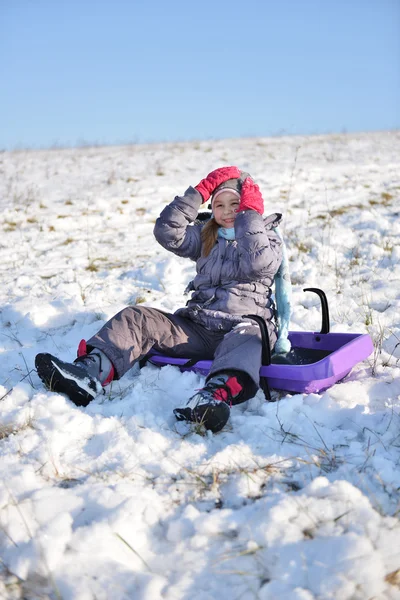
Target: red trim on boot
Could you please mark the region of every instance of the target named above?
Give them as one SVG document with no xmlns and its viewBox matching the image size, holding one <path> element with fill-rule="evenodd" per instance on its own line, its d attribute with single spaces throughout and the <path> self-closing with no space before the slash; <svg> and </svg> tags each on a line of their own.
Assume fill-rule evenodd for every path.
<svg viewBox="0 0 400 600">
<path fill-rule="evenodd" d="M 87 354 L 87 347 L 86 340 L 82 339 L 79 343 L 77 351 L 77 356 L 78 358 L 82 356 Z"/>
<path fill-rule="evenodd" d="M 77 353 L 77 357 L 79 358 L 80 357 L 88 354 L 87 349 L 87 345 L 86 340 L 82 339 L 79 343 Z M 115 371 L 114 367 L 111 363 L 111 368 L 107 378 L 100 384 L 104 387 L 108 385 L 114 379 Z"/>
<path fill-rule="evenodd" d="M 225 384 L 229 389 L 233 398 L 241 392 L 243 388 L 239 382 L 236 377 L 230 377 Z M 225 389 L 221 388 L 216 391 L 214 395 L 214 399 L 226 402 L 228 399 L 228 393 Z"/>
<path fill-rule="evenodd" d="M 108 385 L 114 378 L 115 371 L 113 365 L 111 365 L 111 367 L 108 377 L 100 384 L 104 387 Z"/>
</svg>

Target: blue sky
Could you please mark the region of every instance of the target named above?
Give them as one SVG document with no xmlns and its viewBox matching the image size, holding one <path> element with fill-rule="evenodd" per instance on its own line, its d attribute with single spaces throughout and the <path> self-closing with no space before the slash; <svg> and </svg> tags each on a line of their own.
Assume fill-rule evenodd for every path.
<svg viewBox="0 0 400 600">
<path fill-rule="evenodd" d="M 108 144 L 240 137 L 400 129 L 400 0 L 167 0 L 0 0 L 0 149 L 83 144 Z"/>
</svg>

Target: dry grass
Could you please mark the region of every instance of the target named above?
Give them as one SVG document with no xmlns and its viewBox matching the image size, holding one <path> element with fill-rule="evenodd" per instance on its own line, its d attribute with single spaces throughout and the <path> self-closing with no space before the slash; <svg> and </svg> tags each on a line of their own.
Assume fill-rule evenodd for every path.
<svg viewBox="0 0 400 600">
<path fill-rule="evenodd" d="M 385 581 L 389 583 L 391 585 L 400 589 L 400 568 L 390 573 L 385 576 Z"/>
</svg>

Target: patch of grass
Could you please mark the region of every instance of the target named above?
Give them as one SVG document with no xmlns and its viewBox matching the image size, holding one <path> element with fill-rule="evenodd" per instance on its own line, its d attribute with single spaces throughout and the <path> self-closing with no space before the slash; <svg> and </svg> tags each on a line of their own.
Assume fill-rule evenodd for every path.
<svg viewBox="0 0 400 600">
<path fill-rule="evenodd" d="M 146 213 L 146 209 L 144 208 L 137 208 L 135 211 L 138 216 L 142 216 Z"/>
<path fill-rule="evenodd" d="M 380 197 L 378 198 L 373 198 L 369 200 L 369 204 L 372 206 L 389 206 L 394 198 L 394 195 L 388 192 L 382 192 Z"/>
<path fill-rule="evenodd" d="M 98 264 L 97 266 L 94 261 L 91 261 L 87 267 L 86 268 L 87 271 L 94 272 L 98 272 L 99 270 Z"/>
<path fill-rule="evenodd" d="M 107 262 L 107 259 L 103 257 L 100 257 L 90 260 L 89 264 L 86 268 L 87 271 L 96 272 L 98 272 L 100 268 L 96 263 L 101 262 Z"/>
<path fill-rule="evenodd" d="M 334 209 L 328 211 L 330 216 L 333 217 L 340 216 L 354 210 L 363 210 L 364 208 L 362 204 L 355 204 L 353 205 L 348 205 Z"/>
<path fill-rule="evenodd" d="M 13 425 L 3 425 L 5 426 L 0 426 L 0 440 L 7 438 L 12 435 L 16 432 L 15 426 Z"/>
<path fill-rule="evenodd" d="M 394 244 L 389 240 L 385 240 L 385 242 L 383 246 L 383 249 L 385 252 L 392 253 L 394 248 Z"/>
<path fill-rule="evenodd" d="M 60 245 L 68 245 L 74 242 L 74 239 L 69 237 Z"/>
<path fill-rule="evenodd" d="M 352 249 L 352 256 L 350 261 L 349 264 L 350 267 L 354 267 L 359 265 L 360 263 L 361 253 L 359 249 L 359 248 L 356 247 Z"/>
<path fill-rule="evenodd" d="M 14 423 L 7 425 L 0 425 L 0 440 L 5 439 L 19 432 L 29 428 L 33 428 L 33 423 L 32 418 L 29 417 L 23 424 L 17 425 Z"/>
<path fill-rule="evenodd" d="M 373 344 L 373 352 L 372 356 L 367 359 L 370 365 L 372 375 L 375 376 L 377 372 L 378 363 L 381 357 L 382 353 L 383 343 L 387 336 L 387 329 L 378 322 L 377 326 L 372 327 L 373 318 L 372 317 L 372 309 L 369 308 L 366 313 L 365 322 L 370 321 L 370 322 L 367 326 L 367 330 L 372 340 Z M 390 359 L 386 364 L 382 362 L 382 366 L 387 367 L 389 364 Z"/>
<path fill-rule="evenodd" d="M 365 312 L 365 315 L 364 322 L 367 328 L 373 324 L 373 316 L 372 309 L 368 308 Z"/>
<path fill-rule="evenodd" d="M 65 202 L 65 205 L 73 205 L 73 202 L 69 199 L 68 198 Z"/>
<path fill-rule="evenodd" d="M 36 217 L 31 217 L 27 219 L 27 222 L 33 224 L 33 223 L 37 223 L 38 222 Z"/>
<path fill-rule="evenodd" d="M 385 576 L 385 581 L 386 581 L 391 585 L 400 589 L 400 568 L 390 573 Z"/>
<path fill-rule="evenodd" d="M 14 221 L 5 220 L 4 223 L 5 227 L 3 228 L 8 232 L 13 231 L 17 228 L 18 224 Z"/>
<path fill-rule="evenodd" d="M 389 203 L 393 198 L 393 195 L 387 192 L 382 192 L 381 195 L 382 201 L 383 199 L 383 204 Z"/>
<path fill-rule="evenodd" d="M 68 218 L 68 215 L 59 215 L 58 214 L 57 219 L 61 219 Z"/>
<path fill-rule="evenodd" d="M 121 200 L 121 203 L 124 204 L 124 205 L 129 203 L 129 200 L 125 199 L 126 200 Z"/>
<path fill-rule="evenodd" d="M 294 245 L 300 253 L 304 253 L 307 254 L 311 252 L 312 248 L 310 245 L 301 241 L 299 241 L 294 244 Z"/>
</svg>

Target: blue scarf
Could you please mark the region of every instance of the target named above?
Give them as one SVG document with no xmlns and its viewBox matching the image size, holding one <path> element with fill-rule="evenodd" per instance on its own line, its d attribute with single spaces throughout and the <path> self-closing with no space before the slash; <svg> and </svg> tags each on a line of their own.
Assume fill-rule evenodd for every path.
<svg viewBox="0 0 400 600">
<path fill-rule="evenodd" d="M 291 348 L 291 344 L 288 338 L 289 330 L 289 326 L 292 304 L 292 291 L 287 252 L 285 244 L 278 228 L 274 228 L 274 230 L 282 242 L 282 254 L 283 256 L 281 264 L 275 276 L 275 297 L 277 313 L 278 337 L 274 350 L 276 354 L 283 354 L 289 352 Z"/>
<path fill-rule="evenodd" d="M 218 236 L 231 241 L 235 239 L 235 231 L 234 227 L 230 228 L 227 228 L 219 227 L 218 232 Z"/>
</svg>

